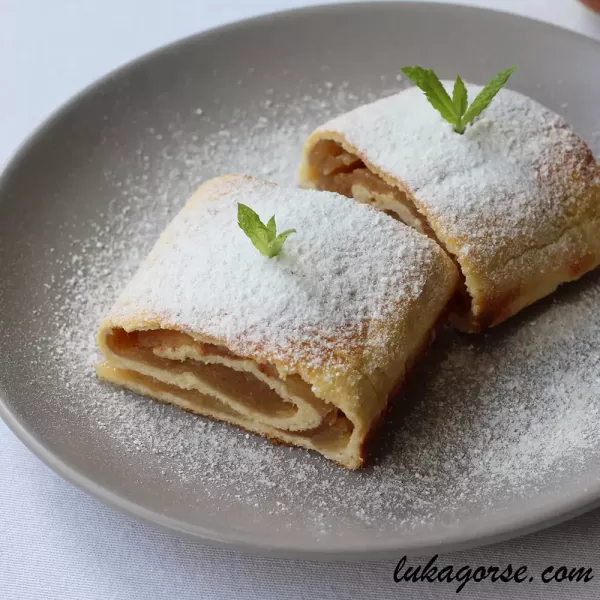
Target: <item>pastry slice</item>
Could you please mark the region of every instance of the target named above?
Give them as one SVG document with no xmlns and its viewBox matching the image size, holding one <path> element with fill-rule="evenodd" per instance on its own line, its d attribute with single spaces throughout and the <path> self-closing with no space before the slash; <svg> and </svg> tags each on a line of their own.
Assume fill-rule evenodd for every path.
<svg viewBox="0 0 600 600">
<path fill-rule="evenodd" d="M 579 278 L 600 263 L 600 169 L 586 143 L 573 132 L 561 117 L 522 94 L 503 89 L 481 116 L 460 135 L 431 106 L 420 89 L 413 88 L 360 107 L 319 127 L 306 142 L 300 173 L 302 187 L 336 192 L 381 209 L 433 238 L 448 252 L 462 272 L 463 284 L 450 320 L 462 330 L 477 331 L 499 324 L 528 305 L 554 291 L 561 283 Z M 469 97 L 473 99 L 482 88 L 468 84 Z"/>
<path fill-rule="evenodd" d="M 313 449 L 344 466 L 357 469 L 365 462 L 365 443 L 388 406 L 388 399 L 405 379 L 412 364 L 425 351 L 460 278 L 454 264 L 433 241 L 380 212 L 336 194 L 285 188 L 242 175 L 228 175 L 204 183 L 169 225 L 101 325 L 98 339 L 106 361 L 97 368 L 100 377 L 139 393 L 208 417 L 231 423 L 274 440 Z M 261 255 L 237 224 L 238 202 L 253 208 L 264 221 L 275 214 L 278 229 L 297 229 L 274 259 Z"/>
</svg>

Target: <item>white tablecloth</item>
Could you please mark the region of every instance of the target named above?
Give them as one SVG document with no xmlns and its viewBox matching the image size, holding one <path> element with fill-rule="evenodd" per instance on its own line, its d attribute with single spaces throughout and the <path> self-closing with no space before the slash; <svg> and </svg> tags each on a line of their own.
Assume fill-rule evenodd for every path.
<svg viewBox="0 0 600 600">
<path fill-rule="evenodd" d="M 0 600 L 107 600 L 229 598 L 316 598 L 323 599 L 362 598 L 454 598 L 456 584 L 393 583 L 395 561 L 361 564 L 333 564 L 267 559 L 213 549 L 150 528 L 116 513 L 67 484 L 31 455 L 0 421 Z M 186 35 L 226 22 L 265 12 L 318 2 L 292 0 L 0 0 L 0 166 L 7 160 L 19 142 L 57 105 L 105 72 L 150 49 Z M 440 557 L 441 565 L 528 565 L 530 572 L 538 575 L 533 583 L 469 583 L 459 596 L 466 598 L 600 598 L 600 510 L 549 530 L 499 545 Z M 547 20 L 600 39 L 600 18 L 581 8 L 575 0 L 473 0 L 464 3 L 500 8 Z M 589 583 L 542 584 L 539 575 L 548 565 L 594 568 L 595 578 Z M 411 558 L 409 565 L 422 562 Z"/>
</svg>

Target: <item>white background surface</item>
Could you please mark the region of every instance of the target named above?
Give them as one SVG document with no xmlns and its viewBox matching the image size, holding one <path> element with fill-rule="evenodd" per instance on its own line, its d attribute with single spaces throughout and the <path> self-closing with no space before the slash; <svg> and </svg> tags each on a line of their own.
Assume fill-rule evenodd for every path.
<svg viewBox="0 0 600 600">
<path fill-rule="evenodd" d="M 251 557 L 205 547 L 158 531 L 113 512 L 61 480 L 30 454 L 0 421 L 0 600 L 139 600 L 184 600 L 202 598 L 316 598 L 320 599 L 365 598 L 456 598 L 454 584 L 393 584 L 394 561 L 359 565 L 300 562 Z M 307 0 L 0 0 L 0 165 L 5 163 L 19 143 L 60 103 L 104 73 L 157 46 L 225 22 L 285 8 L 321 3 Z M 597 575 L 589 584 L 468 584 L 459 598 L 600 598 L 600 510 L 550 530 L 489 548 L 440 557 L 441 565 L 527 564 L 537 576 L 547 565 L 591 566 Z M 499 8 L 542 19 L 600 39 L 600 19 L 571 0 L 462 0 L 466 4 Z"/>
</svg>

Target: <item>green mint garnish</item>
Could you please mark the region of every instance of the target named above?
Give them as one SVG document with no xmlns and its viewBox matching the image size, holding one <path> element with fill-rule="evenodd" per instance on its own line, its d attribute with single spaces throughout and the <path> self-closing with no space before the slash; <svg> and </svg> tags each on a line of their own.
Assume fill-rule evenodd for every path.
<svg viewBox="0 0 600 600">
<path fill-rule="evenodd" d="M 278 255 L 285 241 L 290 234 L 297 231 L 294 229 L 289 229 L 277 235 L 275 217 L 273 215 L 266 225 L 262 223 L 257 213 L 246 205 L 238 203 L 238 225 L 248 237 L 254 246 L 265 256 L 271 258 Z"/>
<path fill-rule="evenodd" d="M 417 86 L 422 90 L 433 107 L 438 110 L 443 118 L 454 126 L 455 131 L 460 134 L 464 133 L 466 125 L 482 113 L 490 104 L 493 99 L 507 82 L 511 74 L 516 70 L 518 66 L 513 66 L 497 74 L 480 92 L 470 106 L 468 106 L 468 94 L 464 83 L 460 76 L 457 76 L 454 86 L 452 99 L 448 94 L 443 85 L 433 70 L 416 66 L 411 67 L 402 67 L 401 71 Z"/>
</svg>

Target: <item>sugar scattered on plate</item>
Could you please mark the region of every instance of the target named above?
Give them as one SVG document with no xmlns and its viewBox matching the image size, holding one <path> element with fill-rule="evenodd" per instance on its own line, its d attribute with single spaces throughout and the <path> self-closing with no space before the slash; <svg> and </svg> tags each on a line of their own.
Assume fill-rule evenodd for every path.
<svg viewBox="0 0 600 600">
<path fill-rule="evenodd" d="M 280 515 L 282 527 L 294 517 L 318 534 L 339 533 L 349 521 L 361 526 L 391 529 L 423 528 L 438 522 L 450 526 L 476 511 L 485 517 L 516 500 L 572 485 L 585 487 L 589 473 L 600 458 L 600 348 L 600 275 L 592 274 L 532 308 L 503 327 L 477 337 L 443 331 L 427 362 L 415 373 L 414 382 L 390 423 L 384 427 L 373 465 L 360 472 L 348 472 L 305 450 L 271 445 L 256 436 L 155 403 L 97 381 L 92 367 L 99 358 L 95 341 L 97 325 L 162 230 L 202 180 L 226 172 L 243 172 L 294 185 L 302 142 L 313 127 L 380 94 L 350 90 L 350 85 L 326 84 L 306 91 L 307 99 L 287 100 L 272 89 L 263 91 L 262 104 L 211 116 L 213 131 L 204 137 L 191 119 L 148 134 L 137 147 L 124 149 L 128 163 L 106 174 L 106 192 L 111 198 L 88 223 L 88 235 L 57 247 L 45 259 L 56 263 L 58 276 L 44 278 L 44 298 L 55 310 L 49 322 L 39 323 L 43 334 L 34 342 L 39 372 L 36 385 L 48 384 L 46 401 L 67 415 L 64 420 L 85 421 L 100 445 L 109 449 L 124 472 L 132 465 L 145 465 L 135 478 L 156 481 L 193 502 L 211 498 L 219 511 L 242 507 L 249 514 Z M 67 239 L 75 221 L 66 220 L 59 233 Z"/>
</svg>

